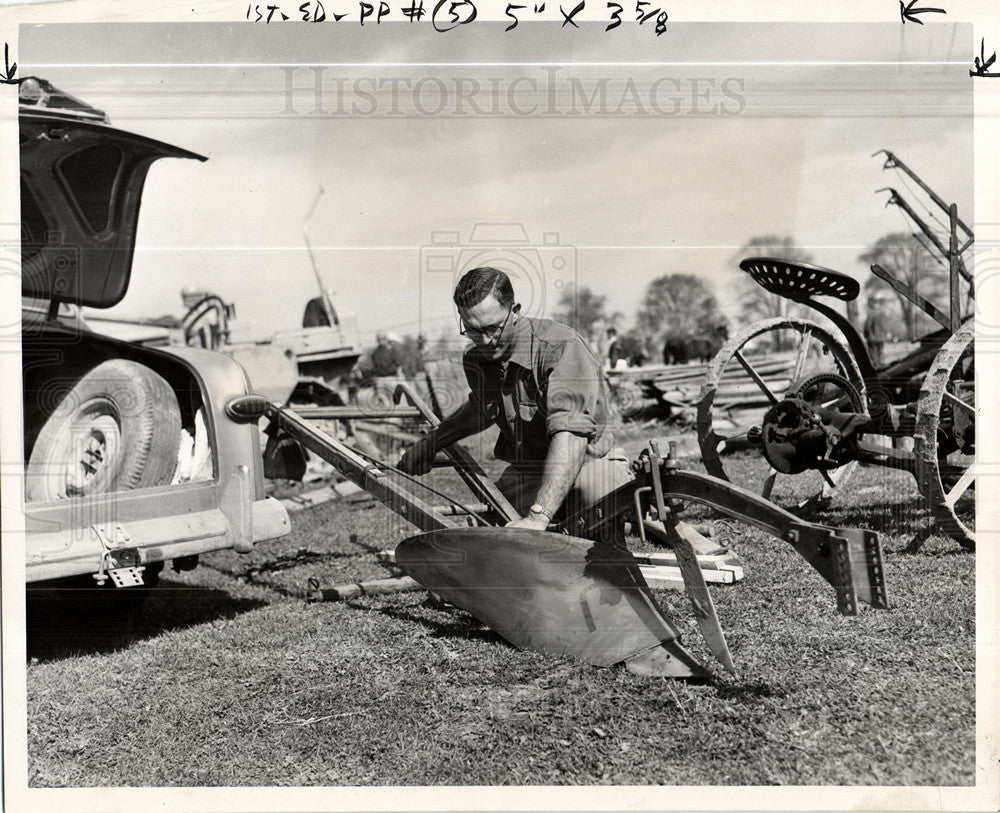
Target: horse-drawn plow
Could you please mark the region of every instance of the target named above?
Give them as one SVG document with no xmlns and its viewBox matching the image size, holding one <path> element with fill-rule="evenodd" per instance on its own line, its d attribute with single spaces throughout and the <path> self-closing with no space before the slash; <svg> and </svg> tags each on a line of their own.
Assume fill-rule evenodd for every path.
<svg viewBox="0 0 1000 813">
<path fill-rule="evenodd" d="M 915 351 L 877 370 L 862 337 L 847 317 L 816 297 L 851 302 L 860 294 L 857 280 L 826 268 L 767 257 L 744 258 L 739 267 L 765 289 L 818 312 L 833 324 L 833 329 L 807 318 L 778 317 L 748 326 L 728 340 L 711 363 L 698 402 L 697 429 L 703 461 L 710 474 L 731 480 L 725 452 L 750 447 L 765 458 L 770 468 L 761 480 L 742 484 L 765 497 L 781 500 L 781 478 L 818 475 L 821 499 L 833 498 L 859 463 L 911 471 L 940 528 L 969 550 L 975 547 L 975 478 L 974 323 L 969 313 L 975 289 L 962 255 L 973 243 L 973 234 L 959 218 L 955 204 L 946 205 L 890 152 L 885 167 L 901 169 L 914 178 L 948 216 L 950 236 L 946 246 L 894 189 L 888 202 L 899 206 L 923 230 L 940 260 L 947 264 L 949 300 L 947 313 L 875 263 L 871 271 L 939 324 L 940 329 L 920 339 Z M 794 366 L 784 381 L 775 382 L 766 369 L 776 349 L 795 354 Z M 758 410 L 733 414 L 733 400 Z"/>
<path fill-rule="evenodd" d="M 769 257 L 748 257 L 739 264 L 760 286 L 826 318 L 823 323 L 802 317 L 780 317 L 748 326 L 727 341 L 706 368 L 697 399 L 697 434 L 707 474 L 682 469 L 670 448 L 665 456 L 653 440 L 631 462 L 632 480 L 571 516 L 558 516 L 544 531 L 505 527 L 520 516 L 479 464 L 461 445 L 449 446 L 434 466 L 454 468 L 470 496 L 457 500 L 370 453 L 330 435 L 302 415 L 259 396 L 247 396 L 229 404 L 230 415 L 253 422 L 266 415 L 273 437 L 286 436 L 322 459 L 420 531 L 384 554 L 405 575 L 345 588 L 308 585 L 312 600 L 338 599 L 350 595 L 424 589 L 473 615 L 515 646 L 544 653 L 568 655 L 596 665 L 620 664 L 639 674 L 705 679 L 711 670 L 682 645 L 679 629 L 659 606 L 644 575 L 653 560 L 638 558 L 620 542 L 626 525 L 646 542 L 648 534 L 670 549 L 669 558 L 711 654 L 730 672 L 736 669 L 707 585 L 704 536 L 680 517 L 686 503 L 697 503 L 773 535 L 800 555 L 833 587 L 840 613 L 857 614 L 861 603 L 884 609 L 888 602 L 879 535 L 869 529 L 830 527 L 805 520 L 780 505 L 779 477 L 817 474 L 821 500 L 833 497 L 859 463 L 911 471 L 940 526 L 967 548 L 974 548 L 975 473 L 974 326 L 966 312 L 973 296 L 972 279 L 962 259 L 973 238 L 956 211 L 929 193 L 949 215 L 950 237 L 946 246 L 916 218 L 949 269 L 949 306 L 946 313 L 877 264 L 871 271 L 941 325 L 909 354 L 877 370 L 861 336 L 848 318 L 818 297 L 850 302 L 860 294 L 859 281 L 826 268 Z M 409 384 L 398 386 L 395 406 L 379 409 L 340 406 L 311 416 L 376 421 L 404 416 L 435 426 L 441 419 Z M 735 483 L 728 453 L 737 448 L 749 449 L 766 459 L 770 471 L 758 482 Z M 678 388 L 677 403 L 691 405 L 690 369 L 664 371 L 657 386 L 661 393 Z M 917 218 L 894 189 L 890 202 Z M 922 183 L 890 153 L 885 166 L 903 170 Z"/>
<path fill-rule="evenodd" d="M 856 615 L 862 603 L 884 608 L 888 604 L 879 536 L 870 530 L 826 527 L 804 521 L 760 496 L 716 477 L 681 469 L 669 451 L 664 456 L 654 440 L 631 462 L 634 479 L 590 506 L 552 523 L 546 531 L 505 528 L 518 514 L 475 459 L 461 445 L 450 446 L 435 466 L 453 468 L 467 487 L 469 498 L 458 500 L 339 440 L 290 409 L 254 395 L 230 403 L 230 415 L 250 421 L 266 415 L 272 432 L 284 434 L 324 460 L 421 532 L 398 544 L 392 558 L 405 575 L 369 588 L 375 593 L 411 590 L 419 586 L 470 613 L 518 648 L 575 657 L 597 666 L 624 663 L 629 670 L 642 674 L 704 679 L 712 672 L 682 645 L 678 628 L 657 603 L 643 575 L 642 561 L 613 540 L 615 527 L 628 522 L 638 535 L 652 534 L 669 547 L 699 629 L 716 659 L 729 671 L 736 670 L 708 588 L 698 549 L 704 540 L 695 527 L 678 519 L 685 501 L 707 505 L 729 517 L 768 532 L 802 556 L 833 587 L 839 612 Z M 431 427 L 440 419 L 410 386 L 399 386 L 396 399 L 406 397 Z M 308 595 L 315 600 L 344 597 L 344 591 L 312 583 Z M 407 407 L 386 408 L 385 416 L 398 417 Z M 369 422 L 380 417 L 370 409 L 363 415 Z M 352 592 L 367 592 L 363 584 Z"/>
</svg>

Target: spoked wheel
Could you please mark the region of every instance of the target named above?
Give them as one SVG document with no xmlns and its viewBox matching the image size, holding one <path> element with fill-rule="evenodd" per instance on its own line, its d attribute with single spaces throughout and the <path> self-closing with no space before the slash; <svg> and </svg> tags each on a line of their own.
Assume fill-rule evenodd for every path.
<svg viewBox="0 0 1000 813">
<path fill-rule="evenodd" d="M 975 410 L 974 387 L 974 326 L 970 319 L 943 346 L 935 358 L 923 382 L 917 407 L 914 451 L 918 484 L 942 528 L 965 548 L 975 550 Z"/>
<path fill-rule="evenodd" d="M 708 472 L 781 504 L 802 503 L 804 494 L 829 498 L 848 478 L 856 465 L 855 460 L 825 471 L 807 470 L 797 474 L 781 474 L 762 455 L 760 430 L 764 414 L 791 393 L 813 398 L 814 392 L 790 393 L 792 387 L 800 388 L 804 379 L 827 382 L 824 391 L 831 392 L 830 383 L 837 381 L 845 382 L 838 396 L 848 411 L 864 401 L 864 382 L 852 354 L 829 330 L 811 320 L 778 317 L 750 325 L 728 340 L 710 364 L 698 403 L 697 430 L 703 461 Z"/>
</svg>

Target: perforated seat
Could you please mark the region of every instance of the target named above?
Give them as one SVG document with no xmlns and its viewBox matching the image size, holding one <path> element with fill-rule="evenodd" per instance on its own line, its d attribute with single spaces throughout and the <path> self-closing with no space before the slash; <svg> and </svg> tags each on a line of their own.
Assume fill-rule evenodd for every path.
<svg viewBox="0 0 1000 813">
<path fill-rule="evenodd" d="M 780 259 L 761 257 L 753 257 L 742 260 L 739 264 L 740 268 L 749 274 L 757 283 L 770 292 L 798 301 L 802 301 L 813 296 L 831 296 L 844 301 L 852 301 L 859 295 L 860 287 L 858 281 L 851 277 L 822 267 L 799 263 L 795 263 Z"/>
</svg>

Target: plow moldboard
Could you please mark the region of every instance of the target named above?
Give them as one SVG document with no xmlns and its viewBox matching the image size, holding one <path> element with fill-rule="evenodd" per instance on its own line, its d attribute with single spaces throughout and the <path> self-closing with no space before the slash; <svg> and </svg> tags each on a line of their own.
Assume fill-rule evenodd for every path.
<svg viewBox="0 0 1000 813">
<path fill-rule="evenodd" d="M 628 550 L 566 535 L 534 530 L 484 527 L 438 530 L 405 539 L 396 547 L 396 564 L 425 587 L 479 619 L 515 646 L 544 653 L 573 656 L 595 665 L 607 666 L 638 656 L 633 671 L 682 677 L 705 677 L 708 673 L 674 641 L 679 635 L 654 602 L 636 563 Z"/>
</svg>

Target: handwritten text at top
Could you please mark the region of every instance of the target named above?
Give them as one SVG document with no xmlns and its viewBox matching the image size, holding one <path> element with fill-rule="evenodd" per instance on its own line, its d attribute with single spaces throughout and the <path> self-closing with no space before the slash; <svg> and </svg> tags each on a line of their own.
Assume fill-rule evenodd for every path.
<svg viewBox="0 0 1000 813">
<path fill-rule="evenodd" d="M 394 9 L 387 0 L 356 0 L 357 9 L 352 8 L 349 0 L 338 0 L 338 10 L 327 9 L 321 0 L 298 4 L 248 4 L 246 14 L 247 20 L 267 24 L 291 21 L 319 23 L 325 22 L 356 21 L 362 26 L 392 20 L 418 22 L 428 17 L 436 31 L 445 32 L 477 20 L 478 10 L 473 0 L 427 0 L 404 0 Z M 561 3 L 552 10 L 547 10 L 545 0 L 538 2 L 516 2 L 501 0 L 501 4 L 505 4 L 506 31 L 511 31 L 521 22 L 530 19 L 545 19 L 561 21 L 561 26 L 579 28 L 579 16 L 586 7 L 586 0 L 580 0 L 568 10 Z M 666 32 L 668 15 L 654 0 L 623 0 L 623 3 L 606 1 L 607 20 L 606 31 L 617 28 L 627 21 L 625 15 L 631 12 L 637 25 L 646 26 L 658 37 Z M 634 12 L 625 8 L 634 2 Z"/>
</svg>

